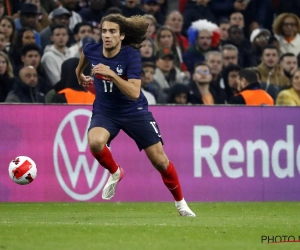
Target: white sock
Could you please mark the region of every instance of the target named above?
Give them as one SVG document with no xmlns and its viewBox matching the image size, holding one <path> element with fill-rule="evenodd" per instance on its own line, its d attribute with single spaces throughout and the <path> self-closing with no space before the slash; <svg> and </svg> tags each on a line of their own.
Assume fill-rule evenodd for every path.
<svg viewBox="0 0 300 250">
<path fill-rule="evenodd" d="M 120 175 L 120 168 L 119 166 L 116 172 L 112 174 L 114 178 L 115 177 L 119 177 Z"/>
<path fill-rule="evenodd" d="M 185 199 L 184 198 L 180 201 L 175 201 L 175 206 L 177 207 L 181 207 L 187 205 Z"/>
</svg>

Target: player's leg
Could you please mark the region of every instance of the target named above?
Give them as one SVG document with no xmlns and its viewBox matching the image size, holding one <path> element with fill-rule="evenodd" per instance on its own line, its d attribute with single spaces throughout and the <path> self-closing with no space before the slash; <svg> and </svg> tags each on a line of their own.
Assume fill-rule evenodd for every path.
<svg viewBox="0 0 300 250">
<path fill-rule="evenodd" d="M 190 209 L 184 199 L 181 188 L 179 179 L 175 168 L 172 162 L 169 160 L 164 152 L 161 142 L 159 142 L 145 149 L 146 154 L 149 159 L 154 167 L 159 171 L 162 177 L 164 183 L 169 190 L 172 194 L 175 200 L 175 205 L 177 209 L 181 216 L 190 216 L 194 217 L 195 215 Z"/>
<path fill-rule="evenodd" d="M 99 115 L 93 115 L 92 119 L 88 134 L 88 141 L 90 148 L 91 152 L 100 164 L 110 172 L 110 176 L 106 184 L 103 189 L 102 194 L 102 198 L 108 200 L 112 198 L 115 194 L 117 185 L 123 177 L 124 173 L 123 169 L 119 167 L 113 158 L 111 152 L 107 146 L 107 143 L 111 141 L 118 133 L 119 129 L 118 125 L 114 119 Z"/>
<path fill-rule="evenodd" d="M 162 177 L 164 183 L 170 191 L 174 197 L 175 201 L 179 201 L 183 199 L 182 191 L 181 188 L 177 173 L 175 168 L 171 161 L 170 162 L 163 150 L 163 148 L 161 142 L 159 142 L 145 149 L 146 154 L 148 158 L 151 162 L 154 167 L 159 171 Z"/>
<path fill-rule="evenodd" d="M 119 167 L 113 158 L 110 151 L 106 145 L 110 137 L 110 133 L 106 129 L 99 127 L 94 127 L 89 131 L 88 136 L 88 140 L 91 152 L 93 155 L 102 166 L 108 170 L 111 174 L 106 184 L 103 189 L 102 194 L 102 199 L 108 200 L 112 198 L 115 194 L 117 185 L 123 177 L 124 173 L 123 169 Z"/>
<path fill-rule="evenodd" d="M 134 139 L 140 150 L 144 149 L 149 159 L 153 165 L 161 174 L 163 181 L 170 191 L 174 197 L 176 206 L 180 214 L 184 216 L 195 216 L 195 214 L 189 209 L 184 200 L 181 189 L 179 180 L 175 168 L 172 163 L 168 159 L 164 152 L 162 145 L 162 140 L 159 129 L 155 120 L 150 112 L 130 118 L 124 120 L 122 128 L 127 135 Z"/>
<path fill-rule="evenodd" d="M 112 155 L 110 151 L 106 145 L 110 137 L 110 133 L 105 129 L 101 127 L 93 127 L 88 133 L 88 141 L 91 153 L 103 167 L 107 169 L 112 175 L 114 173 L 118 170 L 118 166 L 114 159 L 113 159 Z"/>
</svg>

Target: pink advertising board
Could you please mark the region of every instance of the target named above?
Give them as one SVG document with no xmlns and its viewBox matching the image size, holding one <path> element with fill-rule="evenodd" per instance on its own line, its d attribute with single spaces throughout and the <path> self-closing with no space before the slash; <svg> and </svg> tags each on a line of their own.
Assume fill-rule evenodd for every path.
<svg viewBox="0 0 300 250">
<path fill-rule="evenodd" d="M 154 115 L 161 131 L 165 152 L 177 168 L 185 198 L 190 201 L 300 201 L 300 127 L 299 108 L 271 107 L 245 107 L 153 106 L 149 108 Z M 52 106 L 34 105 L 0 105 L 0 160 L 1 164 L 0 187 L 0 202 L 26 201 L 30 202 L 71 201 L 101 201 L 101 191 L 108 177 L 108 173 L 91 156 L 87 142 L 87 134 L 91 113 L 91 106 L 76 106 L 56 105 Z M 164 185 L 158 172 L 151 166 L 144 153 L 139 151 L 134 142 L 125 133 L 121 132 L 110 146 L 115 159 L 125 169 L 125 175 L 112 201 L 172 201 L 172 197 Z M 38 173 L 35 181 L 25 186 L 16 185 L 8 176 L 8 166 L 11 160 L 20 155 L 30 156 L 37 163 Z"/>
</svg>

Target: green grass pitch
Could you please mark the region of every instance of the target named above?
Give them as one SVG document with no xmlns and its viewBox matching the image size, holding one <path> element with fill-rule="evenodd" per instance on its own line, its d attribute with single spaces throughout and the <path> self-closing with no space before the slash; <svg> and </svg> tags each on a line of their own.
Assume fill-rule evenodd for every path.
<svg viewBox="0 0 300 250">
<path fill-rule="evenodd" d="M 75 202 L 73 203 L 0 203 L 0 250 L 5 249 L 17 250 L 22 249 L 37 249 L 42 250 L 55 249 L 66 249 L 75 250 L 79 249 L 130 250 L 180 249 L 184 250 L 197 249 L 252 249 L 300 249 L 300 242 L 273 244 L 260 243 L 262 235 L 275 236 L 300 236 L 300 202 L 258 202 L 189 203 L 190 207 L 196 214 L 197 218 L 180 217 L 175 208 L 174 203 L 151 203 L 147 202 L 134 203 L 112 202 L 95 203 L 83 202 Z"/>
</svg>

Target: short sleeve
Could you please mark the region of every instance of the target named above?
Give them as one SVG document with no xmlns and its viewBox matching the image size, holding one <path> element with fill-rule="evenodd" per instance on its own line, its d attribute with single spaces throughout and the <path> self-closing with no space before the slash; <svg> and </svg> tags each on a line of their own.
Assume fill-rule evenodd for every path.
<svg viewBox="0 0 300 250">
<path fill-rule="evenodd" d="M 83 48 L 83 52 L 85 56 L 86 54 L 86 56 L 91 54 L 91 52 L 95 51 L 95 49 L 99 48 L 99 44 L 91 42 L 90 42 L 86 44 L 85 45 Z"/>
<path fill-rule="evenodd" d="M 130 57 L 127 74 L 128 79 L 141 79 L 141 72 L 142 68 L 141 61 L 141 56 L 138 50 L 132 48 L 132 51 L 130 51 Z"/>
</svg>

